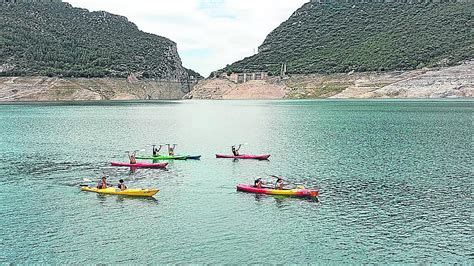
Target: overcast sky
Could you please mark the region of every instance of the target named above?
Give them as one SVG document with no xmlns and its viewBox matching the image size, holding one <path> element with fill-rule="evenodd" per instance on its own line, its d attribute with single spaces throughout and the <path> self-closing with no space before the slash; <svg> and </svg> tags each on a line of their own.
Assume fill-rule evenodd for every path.
<svg viewBox="0 0 474 266">
<path fill-rule="evenodd" d="M 137 25 L 141 30 L 166 37 L 176 42 L 178 46 L 178 50 L 184 66 L 199 72 L 204 76 L 208 76 L 210 72 L 221 68 L 228 64 L 253 54 L 269 32 L 275 28 L 308 0 L 132 0 L 64 0 L 76 7 L 86 8 L 92 11 L 101 10 L 125 16 Z"/>
</svg>

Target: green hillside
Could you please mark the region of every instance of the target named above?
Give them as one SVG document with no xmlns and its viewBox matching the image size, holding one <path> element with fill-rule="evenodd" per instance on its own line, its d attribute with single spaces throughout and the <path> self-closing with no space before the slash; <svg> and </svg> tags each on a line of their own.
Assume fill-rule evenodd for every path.
<svg viewBox="0 0 474 266">
<path fill-rule="evenodd" d="M 124 17 L 110 14 L 106 12 L 90 12 L 86 9 L 74 8 L 66 3 L 53 3 L 47 4 L 33 3 L 0 4 L 0 75 L 5 76 L 45 75 L 52 76 L 77 77 L 127 77 L 131 73 L 135 73 L 138 77 L 149 78 L 188 80 L 189 75 L 196 75 L 196 73 L 183 67 L 174 42 L 168 39 L 141 31 Z"/>
<path fill-rule="evenodd" d="M 474 6 L 472 1 L 461 3 L 323 3 L 307 3 L 299 9 L 287 20 L 269 34 L 256 55 L 246 58 L 227 67 L 222 71 L 233 72 L 255 71 L 261 70 L 276 74 L 280 73 L 281 65 L 287 63 L 287 73 L 331 73 L 356 71 L 360 72 L 369 71 L 406 70 L 438 65 L 452 65 L 464 60 L 473 58 L 473 18 Z"/>
</svg>

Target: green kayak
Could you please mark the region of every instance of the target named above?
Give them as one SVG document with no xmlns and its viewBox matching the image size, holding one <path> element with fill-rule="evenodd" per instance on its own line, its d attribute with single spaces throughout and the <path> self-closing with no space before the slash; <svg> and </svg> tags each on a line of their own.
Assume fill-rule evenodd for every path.
<svg viewBox="0 0 474 266">
<path fill-rule="evenodd" d="M 170 156 L 168 155 L 160 155 L 158 156 L 136 156 L 136 159 L 140 159 L 155 160 L 181 160 L 194 159 L 198 159 L 201 157 L 199 156 L 181 155 Z"/>
</svg>

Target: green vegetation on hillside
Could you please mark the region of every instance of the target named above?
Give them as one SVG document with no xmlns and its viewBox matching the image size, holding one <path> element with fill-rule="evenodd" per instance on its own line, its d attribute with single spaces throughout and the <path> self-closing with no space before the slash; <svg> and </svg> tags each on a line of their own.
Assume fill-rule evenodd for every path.
<svg viewBox="0 0 474 266">
<path fill-rule="evenodd" d="M 296 11 L 290 18 L 269 34 L 256 55 L 246 58 L 231 65 L 222 70 L 226 72 L 268 71 L 272 74 L 279 74 L 282 63 L 287 63 L 287 73 L 331 73 L 356 71 L 360 72 L 367 71 L 406 70 L 438 65 L 453 65 L 462 61 L 473 58 L 473 1 L 463 3 L 419 3 L 415 4 L 403 3 L 328 3 L 324 4 L 308 3 Z"/>
<path fill-rule="evenodd" d="M 0 75 L 11 76 L 42 75 L 72 77 L 127 77 L 133 72 L 137 77 L 180 80 L 187 80 L 190 73 L 196 76 L 196 73 L 182 67 L 175 43 L 169 39 L 140 31 L 136 26 L 124 17 L 110 14 L 106 12 L 90 12 L 86 9 L 74 8 L 66 3 L 43 4 L 37 3 L 0 4 Z"/>
</svg>

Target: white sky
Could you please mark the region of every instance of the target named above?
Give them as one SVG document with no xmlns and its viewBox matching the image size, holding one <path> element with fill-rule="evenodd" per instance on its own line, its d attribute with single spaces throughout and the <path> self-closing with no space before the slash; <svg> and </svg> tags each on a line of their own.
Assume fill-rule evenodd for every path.
<svg viewBox="0 0 474 266">
<path fill-rule="evenodd" d="M 102 10 L 127 17 L 130 21 L 136 24 L 141 30 L 166 37 L 176 42 L 178 46 L 178 51 L 185 67 L 192 69 L 207 77 L 210 72 L 248 56 L 252 55 L 268 34 L 308 0 L 132 0 L 64 0 L 76 7 L 86 8 L 91 11 Z"/>
</svg>

